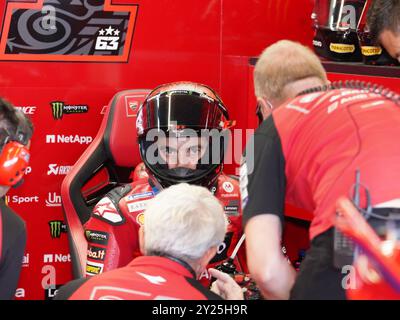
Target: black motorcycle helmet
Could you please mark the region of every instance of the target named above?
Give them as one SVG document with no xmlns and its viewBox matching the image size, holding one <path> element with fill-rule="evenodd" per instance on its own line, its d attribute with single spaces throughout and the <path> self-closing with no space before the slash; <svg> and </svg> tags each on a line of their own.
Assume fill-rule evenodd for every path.
<svg viewBox="0 0 400 320">
<path fill-rule="evenodd" d="M 137 119 L 137 125 L 138 141 L 142 160 L 147 168 L 164 188 L 174 184 L 183 183 L 195 184 L 210 187 L 215 181 L 218 175 L 222 171 L 225 147 L 228 141 L 229 129 L 232 123 L 229 119 L 228 112 L 219 96 L 209 87 L 204 85 L 190 82 L 177 82 L 162 85 L 154 89 L 146 98 L 138 112 Z M 165 160 L 161 157 L 158 142 L 162 139 L 174 139 L 195 137 L 204 145 L 205 153 L 198 159 L 195 170 L 180 166 L 171 170 Z"/>
<path fill-rule="evenodd" d="M 321 57 L 336 61 L 347 62 L 362 62 L 362 56 L 357 33 L 359 29 L 360 22 L 367 4 L 367 0 L 316 0 L 312 17 L 314 23 L 315 35 L 313 41 L 314 50 Z"/>
</svg>

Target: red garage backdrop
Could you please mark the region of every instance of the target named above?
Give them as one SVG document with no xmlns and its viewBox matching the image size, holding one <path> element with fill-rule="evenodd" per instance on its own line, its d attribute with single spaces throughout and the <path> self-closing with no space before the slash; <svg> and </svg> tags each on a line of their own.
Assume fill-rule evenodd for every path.
<svg viewBox="0 0 400 320">
<path fill-rule="evenodd" d="M 27 224 L 28 240 L 21 278 L 16 295 L 17 299 L 44 299 L 53 297 L 55 289 L 45 289 L 51 284 L 62 285 L 72 278 L 68 244 L 61 206 L 60 187 L 65 175 L 94 137 L 99 127 L 104 109 L 113 95 L 120 90 L 152 88 L 161 83 L 184 80 L 200 82 L 213 87 L 220 93 L 239 129 L 254 127 L 253 93 L 251 89 L 251 68 L 249 58 L 257 55 L 268 45 L 282 38 L 296 40 L 310 46 L 313 37 L 310 18 L 313 0 L 290 1 L 284 0 L 208 0 L 198 1 L 176 0 L 15 0 L 0 2 L 0 21 L 1 29 L 0 52 L 0 96 L 7 98 L 32 118 L 35 128 L 31 149 L 32 153 L 31 166 L 23 186 L 10 192 L 8 198 L 9 205 L 23 217 Z M 233 174 L 235 165 L 229 165 L 227 170 Z"/>
</svg>

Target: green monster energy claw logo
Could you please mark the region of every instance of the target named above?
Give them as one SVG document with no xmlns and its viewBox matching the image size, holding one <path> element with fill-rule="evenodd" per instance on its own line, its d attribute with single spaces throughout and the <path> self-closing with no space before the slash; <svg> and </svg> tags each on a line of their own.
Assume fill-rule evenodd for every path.
<svg viewBox="0 0 400 320">
<path fill-rule="evenodd" d="M 53 118 L 57 120 L 61 119 L 63 115 L 63 111 L 64 103 L 62 102 L 51 102 L 51 103 Z"/>
<path fill-rule="evenodd" d="M 63 102 L 57 101 L 56 101 L 49 103 L 51 104 L 53 119 L 58 120 L 62 119 L 63 115 L 66 114 L 72 114 L 87 113 L 89 109 L 90 108 L 86 105 L 67 105 Z"/>
<path fill-rule="evenodd" d="M 49 221 L 50 233 L 52 238 L 60 238 L 61 234 L 61 232 L 65 233 L 66 231 L 66 225 L 60 220 L 55 220 L 53 221 Z"/>
</svg>

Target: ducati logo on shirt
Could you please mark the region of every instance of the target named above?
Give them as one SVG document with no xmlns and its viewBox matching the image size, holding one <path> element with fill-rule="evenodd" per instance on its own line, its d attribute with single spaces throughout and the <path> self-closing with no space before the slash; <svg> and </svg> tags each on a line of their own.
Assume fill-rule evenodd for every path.
<svg viewBox="0 0 400 320">
<path fill-rule="evenodd" d="M 107 221 L 113 225 L 117 225 L 121 224 L 125 221 L 123 217 L 118 211 L 115 206 L 112 202 L 108 197 L 104 197 L 106 198 L 101 199 L 95 207 L 93 213 L 94 217 Z"/>
</svg>

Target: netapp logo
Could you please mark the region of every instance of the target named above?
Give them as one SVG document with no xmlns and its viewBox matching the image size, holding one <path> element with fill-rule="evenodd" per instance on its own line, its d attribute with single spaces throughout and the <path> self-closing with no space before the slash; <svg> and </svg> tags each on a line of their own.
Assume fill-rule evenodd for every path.
<svg viewBox="0 0 400 320">
<path fill-rule="evenodd" d="M 24 114 L 29 115 L 33 115 L 36 111 L 37 107 L 35 106 L 15 106 L 16 109 L 22 111 Z"/>
<path fill-rule="evenodd" d="M 48 197 L 45 202 L 47 207 L 59 207 L 62 205 L 61 202 L 61 197 L 59 194 L 58 196 L 56 192 L 49 192 L 48 195 Z"/>
<path fill-rule="evenodd" d="M 69 172 L 72 167 L 73 166 L 66 165 L 64 166 L 56 164 L 49 164 L 48 167 L 47 175 L 65 175 Z"/>
<path fill-rule="evenodd" d="M 93 137 L 89 136 L 69 135 L 46 135 L 46 143 L 50 144 L 51 143 L 74 143 L 85 144 L 89 144 L 93 141 Z"/>
<path fill-rule="evenodd" d="M 70 254 L 65 255 L 61 254 L 44 254 L 44 257 L 43 262 L 46 263 L 55 263 L 59 262 L 62 263 L 71 262 L 71 259 Z"/>
<path fill-rule="evenodd" d="M 51 104 L 53 119 L 58 120 L 62 119 L 63 115 L 66 114 L 74 114 L 87 113 L 89 109 L 90 108 L 86 105 L 67 105 L 63 102 L 57 101 L 49 103 Z"/>
</svg>

